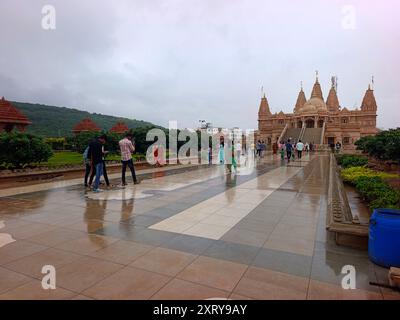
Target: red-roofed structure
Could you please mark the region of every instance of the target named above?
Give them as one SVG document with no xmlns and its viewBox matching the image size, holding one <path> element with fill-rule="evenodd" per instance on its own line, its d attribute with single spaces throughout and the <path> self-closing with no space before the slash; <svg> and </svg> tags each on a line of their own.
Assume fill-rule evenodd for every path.
<svg viewBox="0 0 400 320">
<path fill-rule="evenodd" d="M 108 131 L 112 133 L 123 134 L 130 130 L 124 122 L 118 122 Z"/>
<path fill-rule="evenodd" d="M 97 124 L 90 119 L 88 118 L 86 118 L 82 120 L 75 125 L 72 131 L 74 134 L 78 134 L 82 132 L 97 132 L 101 131 Z"/>
<path fill-rule="evenodd" d="M 3 96 L 0 101 L 0 132 L 8 132 L 12 131 L 14 127 L 21 131 L 25 131 L 25 127 L 31 123 L 28 118 L 24 115 L 15 107 L 8 101 L 7 102 Z"/>
</svg>

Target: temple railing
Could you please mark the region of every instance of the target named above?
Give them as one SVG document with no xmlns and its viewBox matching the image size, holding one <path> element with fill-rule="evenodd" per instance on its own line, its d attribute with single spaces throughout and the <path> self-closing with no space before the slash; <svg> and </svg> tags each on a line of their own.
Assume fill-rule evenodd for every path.
<svg viewBox="0 0 400 320">
<path fill-rule="evenodd" d="M 287 130 L 288 126 L 288 124 L 286 124 L 279 137 L 278 141 L 281 142 L 283 137 Z"/>
<path fill-rule="evenodd" d="M 324 138 L 326 126 L 326 122 L 324 121 L 323 123 L 321 135 L 320 140 L 320 144 L 323 144 L 324 142 Z"/>
</svg>

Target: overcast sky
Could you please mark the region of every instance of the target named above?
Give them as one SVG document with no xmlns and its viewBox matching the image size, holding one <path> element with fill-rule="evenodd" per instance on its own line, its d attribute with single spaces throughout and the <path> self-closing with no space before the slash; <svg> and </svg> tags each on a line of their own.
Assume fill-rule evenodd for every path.
<svg viewBox="0 0 400 320">
<path fill-rule="evenodd" d="M 378 105 L 378 126 L 384 128 L 400 126 L 400 0 L 347 0 L 298 0 L 261 1 L 213 0 L 0 0 L 0 95 L 12 100 L 78 108 L 87 111 L 145 120 L 166 126 L 169 120 L 178 120 L 178 127 L 196 127 L 199 119 L 204 119 L 218 126 L 252 128 L 257 127 L 257 115 L 261 92 L 263 86 L 273 112 L 292 112 L 302 80 L 308 99 L 317 69 L 326 100 L 332 74 L 338 76 L 338 94 L 341 105 L 352 109 L 359 106 L 373 74 L 375 78 L 375 94 Z M 56 30 L 42 29 L 42 6 L 50 3 L 56 10 Z M 350 19 L 355 9 L 355 19 Z"/>
</svg>

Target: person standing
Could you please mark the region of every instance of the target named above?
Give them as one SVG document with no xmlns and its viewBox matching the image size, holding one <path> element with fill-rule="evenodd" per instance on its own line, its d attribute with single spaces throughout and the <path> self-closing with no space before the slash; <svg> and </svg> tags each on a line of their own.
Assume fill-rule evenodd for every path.
<svg viewBox="0 0 400 320">
<path fill-rule="evenodd" d="M 108 153 L 109 152 L 104 150 L 104 146 L 102 146 L 103 158 L 102 157 L 103 161 L 103 170 L 102 174 L 104 178 L 107 188 L 111 188 L 109 187 L 111 186 L 108 178 L 106 166 L 105 157 Z M 95 175 L 96 174 L 93 170 L 89 180 L 89 185 L 91 185 Z"/>
<path fill-rule="evenodd" d="M 131 172 L 134 184 L 138 184 L 141 183 L 137 180 L 136 176 L 133 162 L 132 158 L 132 154 L 135 150 L 135 148 L 132 142 L 133 136 L 132 132 L 128 132 L 123 139 L 119 141 L 119 145 L 121 153 L 122 173 L 122 185 L 124 186 L 128 185 L 126 183 L 125 175 L 126 171 L 126 167 L 128 166 Z"/>
<path fill-rule="evenodd" d="M 335 146 L 336 153 L 339 153 L 341 149 L 341 144 L 338 140 Z"/>
<path fill-rule="evenodd" d="M 219 160 L 220 164 L 223 164 L 225 160 L 224 161 L 225 157 L 224 142 L 224 140 L 220 140 L 219 151 Z"/>
<path fill-rule="evenodd" d="M 275 155 L 276 155 L 278 151 L 278 139 L 277 137 L 276 142 L 274 142 L 272 146 L 274 156 Z"/>
<path fill-rule="evenodd" d="M 88 183 L 88 179 L 91 172 L 91 161 L 88 154 L 89 150 L 89 145 L 88 145 L 85 150 L 83 154 L 83 158 L 85 167 L 84 186 L 87 187 L 89 187 Z"/>
<path fill-rule="evenodd" d="M 91 160 L 91 164 L 92 170 L 95 170 L 95 176 L 96 174 L 95 180 L 93 186 L 93 192 L 100 192 L 101 190 L 99 189 L 100 179 L 103 174 L 103 146 L 105 143 L 107 139 L 106 135 L 103 134 L 89 144 L 88 156 Z"/>
<path fill-rule="evenodd" d="M 296 145 L 296 147 L 299 160 L 300 159 L 302 158 L 302 152 L 304 148 L 304 145 L 300 139 L 299 141 Z"/>
<path fill-rule="evenodd" d="M 239 166 L 240 164 L 241 157 L 242 151 L 242 145 L 239 140 L 238 142 L 237 140 L 236 146 L 235 144 L 236 154 L 236 161 Z"/>
<path fill-rule="evenodd" d="M 292 143 L 291 145 L 290 139 L 289 139 L 286 144 L 285 147 L 286 145 L 286 151 L 288 162 L 289 163 L 291 159 L 292 153 Z"/>
</svg>

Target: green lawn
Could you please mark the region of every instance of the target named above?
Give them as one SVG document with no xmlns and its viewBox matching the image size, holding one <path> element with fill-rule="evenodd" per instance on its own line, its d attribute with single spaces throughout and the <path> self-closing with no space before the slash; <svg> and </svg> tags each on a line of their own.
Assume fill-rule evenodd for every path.
<svg viewBox="0 0 400 320">
<path fill-rule="evenodd" d="M 53 156 L 50 158 L 48 162 L 41 163 L 40 166 L 57 167 L 57 166 L 70 165 L 78 165 L 82 164 L 83 166 L 83 155 L 77 152 L 69 151 L 64 151 L 60 152 L 54 152 Z M 106 160 L 114 160 L 119 161 L 120 159 L 120 155 L 116 154 L 109 154 L 111 155 L 107 155 Z M 134 153 L 133 158 L 138 158 L 143 156 L 139 154 L 135 154 Z"/>
<path fill-rule="evenodd" d="M 53 156 L 50 158 L 48 162 L 42 163 L 40 164 L 43 166 L 50 166 L 50 167 L 66 165 L 74 165 L 83 164 L 83 155 L 77 152 L 70 152 L 66 151 L 64 152 L 54 152 Z"/>
</svg>

